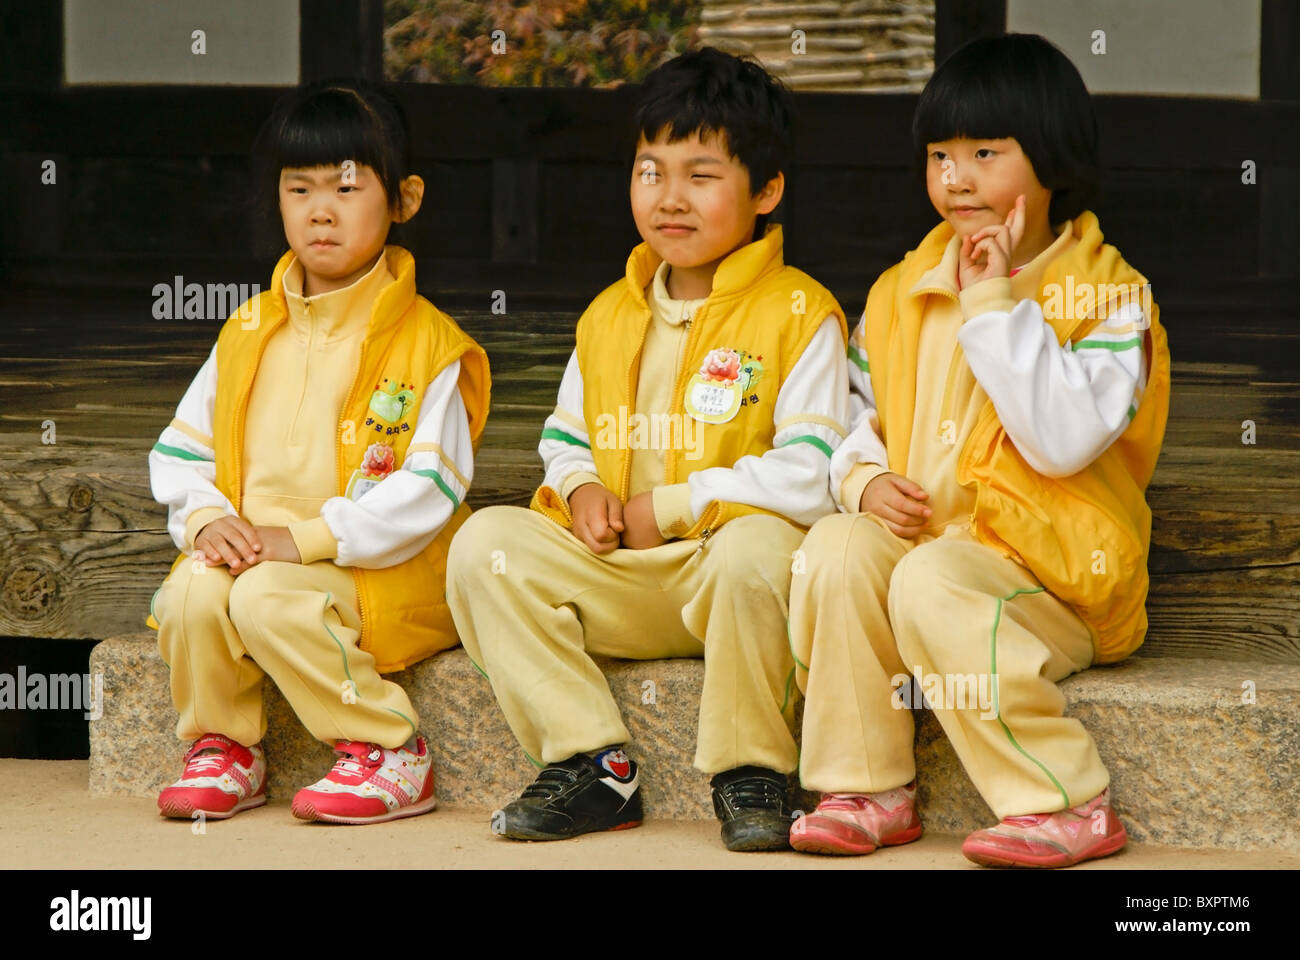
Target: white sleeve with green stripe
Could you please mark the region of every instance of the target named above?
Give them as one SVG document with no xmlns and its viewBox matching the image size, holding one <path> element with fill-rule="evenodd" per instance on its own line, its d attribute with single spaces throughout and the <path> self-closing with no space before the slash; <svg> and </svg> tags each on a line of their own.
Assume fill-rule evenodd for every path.
<svg viewBox="0 0 1300 960">
<path fill-rule="evenodd" d="M 855 466 L 861 463 L 888 466 L 888 454 L 880 434 L 878 413 L 870 376 L 870 367 L 865 344 L 865 312 L 850 336 L 847 357 L 847 371 L 849 391 L 850 432 L 834 453 L 830 467 L 830 489 L 837 500 L 843 482 Z"/>
<path fill-rule="evenodd" d="M 556 406 L 544 423 L 538 451 L 543 460 L 545 471 L 544 484 L 563 494 L 564 481 L 578 473 L 594 475 L 598 472 L 591 454 L 589 433 L 584 417 L 584 385 L 575 350 L 568 362 L 559 388 Z"/>
<path fill-rule="evenodd" d="M 1060 346 L 1037 301 L 1025 298 L 1009 313 L 994 310 L 966 320 L 958 335 L 972 372 L 992 401 L 1002 424 L 1021 455 L 1038 472 L 1049 477 L 1069 476 L 1088 466 L 1124 433 L 1136 412 L 1147 380 L 1143 346 L 1148 326 L 1140 303 L 1127 304 L 1077 343 Z"/>
<path fill-rule="evenodd" d="M 828 483 L 829 460 L 848 432 L 848 384 L 844 356 L 845 346 L 837 318 L 829 317 L 822 323 L 782 385 L 772 408 L 776 428 L 772 449 L 759 456 L 743 456 L 731 467 L 706 468 L 689 475 L 692 514 L 698 518 L 713 501 L 737 502 L 770 510 L 806 526 L 836 511 Z"/>
<path fill-rule="evenodd" d="M 420 406 L 416 425 L 402 466 L 354 501 L 341 496 L 332 497 L 322 505 L 321 515 L 339 543 L 335 564 L 365 568 L 381 568 L 400 563 L 421 552 L 436 537 L 465 497 L 472 481 L 474 464 L 467 412 L 458 388 L 459 359 L 446 366 L 429 385 Z"/>
<path fill-rule="evenodd" d="M 162 432 L 148 457 L 151 490 L 155 500 L 168 506 L 168 533 L 181 552 L 189 549 L 186 539 L 186 522 L 194 511 L 203 508 L 221 508 L 230 516 L 237 515 L 231 503 L 215 486 L 215 458 L 212 436 L 217 377 L 215 346 L 179 403 L 174 419 Z"/>
</svg>

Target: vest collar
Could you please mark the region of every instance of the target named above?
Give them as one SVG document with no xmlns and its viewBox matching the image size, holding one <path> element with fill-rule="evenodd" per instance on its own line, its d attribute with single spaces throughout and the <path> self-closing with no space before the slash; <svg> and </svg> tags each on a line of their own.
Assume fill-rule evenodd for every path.
<svg viewBox="0 0 1300 960">
<path fill-rule="evenodd" d="M 936 253 L 942 243 L 942 252 L 936 265 L 923 273 L 909 289 L 910 297 L 931 293 L 943 293 L 955 298 L 960 294 L 957 284 L 961 239 L 945 221 L 937 227 L 922 242 L 917 253 L 927 249 Z M 1072 222 L 1067 222 L 1056 228 L 1057 239 L 1011 277 L 1012 297 L 1017 300 L 1036 297 L 1045 267 L 1075 245 L 1076 241 Z"/>
<path fill-rule="evenodd" d="M 370 271 L 346 287 L 307 298 L 302 293 L 305 271 L 300 261 L 295 257 L 284 273 L 282 282 L 286 300 L 289 327 L 302 339 L 307 340 L 311 335 L 322 336 L 325 343 L 353 337 L 364 329 L 370 314 L 370 307 L 376 300 L 380 291 L 394 279 L 387 269 L 386 256 L 380 255 Z"/>
<path fill-rule="evenodd" d="M 652 307 L 669 324 L 677 326 L 691 318 L 700 305 L 704 303 L 706 298 L 688 299 L 674 299 L 669 295 L 666 285 L 666 279 L 671 266 L 665 261 L 660 263 L 654 274 L 651 286 Z"/>
<path fill-rule="evenodd" d="M 392 279 L 379 288 L 371 307 L 364 335 L 368 339 L 395 326 L 415 299 L 415 258 L 401 246 L 387 245 L 380 262 Z M 269 322 L 261 324 L 262 335 L 269 335 L 288 314 L 289 308 L 285 291 L 285 275 L 296 260 L 296 256 L 291 249 L 283 255 L 274 269 L 269 293 L 274 313 Z M 368 274 L 345 290 L 351 290 L 372 275 Z M 316 303 L 325 294 L 310 299 Z M 378 262 L 373 273 L 380 268 Z"/>
<path fill-rule="evenodd" d="M 759 279 L 783 267 L 783 232 L 780 224 L 768 224 L 762 239 L 750 243 L 735 250 L 721 261 L 714 275 L 709 300 L 727 299 L 747 293 Z M 649 309 L 645 299 L 645 291 L 663 260 L 643 241 L 633 250 L 628 259 L 625 276 L 632 297 L 643 309 Z"/>
</svg>

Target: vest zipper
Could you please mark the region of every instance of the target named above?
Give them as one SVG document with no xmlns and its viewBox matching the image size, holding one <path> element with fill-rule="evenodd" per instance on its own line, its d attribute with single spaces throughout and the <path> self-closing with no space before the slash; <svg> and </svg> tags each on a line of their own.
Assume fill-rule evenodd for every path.
<svg viewBox="0 0 1300 960">
<path fill-rule="evenodd" d="M 633 408 L 633 399 L 635 387 L 634 377 L 639 374 L 641 357 L 649 324 L 652 320 L 652 315 L 648 304 L 645 311 L 646 316 L 641 339 L 638 345 L 635 361 L 628 369 L 626 384 L 624 409 L 630 414 Z M 622 452 L 621 462 L 622 466 L 618 494 L 620 500 L 624 505 L 627 501 L 630 482 L 631 453 L 629 448 L 625 447 Z"/>
<path fill-rule="evenodd" d="M 342 475 L 341 458 L 341 438 L 345 423 L 346 414 L 350 412 L 357 384 L 365 367 L 366 353 L 366 339 L 362 340 L 359 359 L 349 391 L 340 410 L 334 442 L 336 477 L 340 497 L 346 493 L 346 484 Z M 366 602 L 362 585 L 360 568 L 354 566 L 352 570 L 356 593 L 358 610 L 361 626 L 357 642 L 360 649 L 368 649 L 361 644 L 364 639 L 368 642 Z M 354 424 L 354 432 L 362 428 L 363 424 Z"/>
<path fill-rule="evenodd" d="M 712 534 L 711 528 L 706 527 L 701 533 L 698 546 L 695 555 L 698 556 L 704 550 L 706 542 Z"/>
<path fill-rule="evenodd" d="M 937 432 L 941 443 L 945 424 L 951 422 L 954 430 L 954 442 L 956 425 L 951 416 L 952 393 L 957 367 L 957 359 L 961 349 L 959 340 L 954 345 L 945 377 L 945 385 L 940 410 L 940 421 Z M 962 471 L 969 458 L 973 442 L 979 433 L 986 411 L 982 411 L 966 443 L 958 453 L 956 468 L 956 479 L 959 485 L 962 483 Z M 917 291 L 915 295 L 932 294 L 944 297 L 959 304 L 959 298 L 949 290 L 933 287 Z M 978 503 L 978 488 L 976 494 L 976 505 L 972 510 L 968 518 L 968 525 L 973 531 Z"/>
<path fill-rule="evenodd" d="M 686 321 L 686 331 L 684 348 L 680 351 L 675 374 L 673 391 L 670 404 L 669 413 L 678 413 L 683 419 L 682 431 L 685 432 L 684 419 L 687 415 L 681 398 L 684 390 L 684 358 L 694 355 L 695 344 L 699 336 L 695 322 L 708 307 L 708 300 L 693 313 L 691 320 Z M 675 449 L 670 448 L 665 454 L 665 484 L 672 484 L 676 482 L 678 457 Z"/>
<path fill-rule="evenodd" d="M 953 349 L 945 376 L 945 386 L 940 409 L 940 422 L 938 426 L 938 432 L 941 438 L 945 422 L 951 421 L 951 395 L 960 343 L 956 342 Z M 942 288 L 933 287 L 917 291 L 913 295 L 930 294 L 942 296 L 958 304 L 960 299 L 950 291 Z"/>
<path fill-rule="evenodd" d="M 314 323 L 312 313 L 312 304 L 310 300 L 304 300 L 304 309 L 307 322 L 308 336 L 307 346 L 304 355 L 304 378 L 298 406 L 290 426 L 288 438 L 290 442 L 294 442 L 306 396 L 308 384 L 307 382 L 310 368 L 310 359 L 313 347 Z"/>
<path fill-rule="evenodd" d="M 279 326 L 279 321 L 269 325 L 263 332 L 257 347 L 255 361 L 249 376 L 247 390 L 241 390 L 241 395 L 237 401 L 234 422 L 234 445 L 233 494 L 232 505 L 242 517 L 242 461 L 244 430 L 247 408 L 256 371 L 260 367 L 265 350 L 271 336 Z M 286 318 L 280 317 L 280 323 Z"/>
</svg>

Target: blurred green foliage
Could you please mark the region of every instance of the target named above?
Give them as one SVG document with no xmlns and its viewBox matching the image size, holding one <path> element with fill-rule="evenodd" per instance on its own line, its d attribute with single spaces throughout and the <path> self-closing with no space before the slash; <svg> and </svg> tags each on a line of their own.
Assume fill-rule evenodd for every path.
<svg viewBox="0 0 1300 960">
<path fill-rule="evenodd" d="M 638 82 L 661 62 L 692 47 L 699 20 L 699 3 L 688 0 L 499 0 L 385 0 L 384 69 L 388 80 L 451 83 L 473 83 L 491 86 L 615 86 L 624 82 Z"/>
</svg>

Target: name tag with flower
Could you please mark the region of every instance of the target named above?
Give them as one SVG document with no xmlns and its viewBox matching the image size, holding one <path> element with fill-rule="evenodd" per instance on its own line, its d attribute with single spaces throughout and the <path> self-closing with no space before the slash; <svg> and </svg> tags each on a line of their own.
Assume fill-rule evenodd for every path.
<svg viewBox="0 0 1300 960">
<path fill-rule="evenodd" d="M 688 381 L 683 399 L 685 412 L 698 422 L 716 424 L 730 422 L 747 402 L 746 395 L 761 375 L 762 365 L 755 358 L 745 359 L 749 354 L 728 348 L 711 349 L 697 373 Z M 748 402 L 757 402 L 757 396 L 750 398 Z"/>
<path fill-rule="evenodd" d="M 389 444 L 375 443 L 367 447 L 361 467 L 353 472 L 344 495 L 354 501 L 358 500 L 390 474 L 395 466 L 395 452 Z"/>
</svg>

